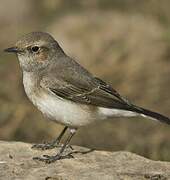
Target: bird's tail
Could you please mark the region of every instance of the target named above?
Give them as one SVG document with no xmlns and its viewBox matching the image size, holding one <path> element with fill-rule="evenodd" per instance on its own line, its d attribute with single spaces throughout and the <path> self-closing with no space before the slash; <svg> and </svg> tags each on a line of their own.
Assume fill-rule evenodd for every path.
<svg viewBox="0 0 170 180">
<path fill-rule="evenodd" d="M 132 110 L 138 113 L 142 116 L 150 119 L 157 120 L 163 123 L 170 124 L 170 118 L 167 117 L 163 115 L 156 112 L 151 111 L 137 106 L 133 106 L 134 109 Z"/>
</svg>

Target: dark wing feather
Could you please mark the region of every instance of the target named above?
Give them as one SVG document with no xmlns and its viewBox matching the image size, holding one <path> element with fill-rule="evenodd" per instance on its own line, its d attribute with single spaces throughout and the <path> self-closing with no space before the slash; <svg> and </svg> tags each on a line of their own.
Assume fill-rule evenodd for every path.
<svg viewBox="0 0 170 180">
<path fill-rule="evenodd" d="M 62 98 L 76 102 L 82 104 L 86 104 L 91 105 L 108 108 L 114 108 L 127 110 L 131 110 L 131 104 L 117 93 L 111 86 L 107 84 L 103 81 L 98 78 L 93 78 L 93 83 L 91 84 L 86 83 L 84 84 L 81 82 L 80 84 L 76 82 L 77 83 L 71 82 L 73 83 L 66 81 L 57 79 L 57 81 L 51 81 L 53 83 L 48 83 L 50 82 L 50 77 L 49 80 L 46 76 L 46 78 L 42 80 L 41 86 L 43 86 L 54 94 Z"/>
<path fill-rule="evenodd" d="M 128 100 L 123 97 L 115 90 L 109 85 L 107 83 L 100 79 L 96 77 L 95 79 L 97 80 L 100 85 L 99 88 L 106 92 L 109 92 L 107 93 L 111 94 L 117 98 L 121 101 L 130 105 L 131 107 L 132 105 Z"/>
</svg>

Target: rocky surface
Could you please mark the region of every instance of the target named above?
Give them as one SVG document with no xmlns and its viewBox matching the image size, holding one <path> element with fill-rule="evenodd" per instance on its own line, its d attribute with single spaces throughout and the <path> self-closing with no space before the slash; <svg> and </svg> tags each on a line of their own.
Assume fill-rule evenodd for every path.
<svg viewBox="0 0 170 180">
<path fill-rule="evenodd" d="M 45 154 L 54 154 L 57 150 L 49 150 L 45 152 L 40 151 L 31 149 L 31 144 L 24 143 L 20 142 L 6 142 L 0 141 L 0 179 L 5 180 L 15 180 L 13 179 L 22 180 L 67 180 L 65 179 L 74 180 L 91 179 L 124 180 L 143 180 L 147 179 L 154 180 L 166 180 L 170 179 L 170 162 L 165 162 L 153 161 L 132 153 L 128 152 L 116 152 L 96 151 L 92 151 L 88 153 L 84 154 L 74 154 L 75 158 L 71 159 L 66 159 L 50 164 L 45 164 L 45 163 L 32 160 L 32 156 L 39 156 Z M 75 146 L 74 149 L 79 151 L 87 151 L 89 150 L 81 147 Z"/>
</svg>

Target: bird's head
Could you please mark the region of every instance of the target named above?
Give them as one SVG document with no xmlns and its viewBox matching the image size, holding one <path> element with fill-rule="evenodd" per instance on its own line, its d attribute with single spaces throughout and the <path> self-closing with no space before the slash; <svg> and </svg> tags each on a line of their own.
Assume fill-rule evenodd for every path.
<svg viewBox="0 0 170 180">
<path fill-rule="evenodd" d="M 25 71 L 30 71 L 28 72 L 44 69 L 49 63 L 49 62 L 58 57 L 64 53 L 61 48 L 57 42 L 52 36 L 47 33 L 43 32 L 33 32 L 28 34 L 27 34 L 20 38 L 16 43 L 14 47 L 11 47 L 4 50 L 5 52 L 14 53 L 18 56 L 19 61 L 21 68 Z"/>
</svg>

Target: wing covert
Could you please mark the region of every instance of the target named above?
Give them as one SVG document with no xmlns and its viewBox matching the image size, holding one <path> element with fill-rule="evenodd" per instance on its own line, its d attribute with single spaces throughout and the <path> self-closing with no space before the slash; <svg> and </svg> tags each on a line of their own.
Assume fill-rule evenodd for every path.
<svg viewBox="0 0 170 180">
<path fill-rule="evenodd" d="M 72 82 L 62 79 L 52 80 L 52 78 L 44 77 L 41 82 L 41 87 L 46 88 L 47 90 L 60 97 L 68 100 L 82 104 L 86 104 L 96 106 L 108 108 L 112 108 L 123 109 L 129 110 L 131 105 L 127 100 L 122 97 L 109 85 L 100 79 L 98 78 L 93 78 L 93 83 L 85 83 L 81 82 L 80 84 L 76 82 L 72 81 Z"/>
</svg>

